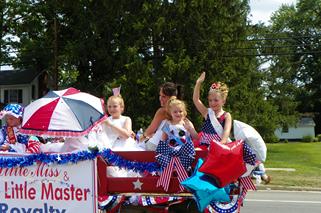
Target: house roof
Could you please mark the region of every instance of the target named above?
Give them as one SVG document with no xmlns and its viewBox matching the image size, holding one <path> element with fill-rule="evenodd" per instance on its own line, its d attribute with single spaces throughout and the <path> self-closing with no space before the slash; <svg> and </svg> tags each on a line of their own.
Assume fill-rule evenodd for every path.
<svg viewBox="0 0 321 213">
<path fill-rule="evenodd" d="M 316 125 L 313 119 L 314 118 L 308 117 L 301 117 L 299 121 L 299 125 L 302 126 L 314 126 Z"/>
<path fill-rule="evenodd" d="M 39 71 L 31 70 L 2 70 L 4 71 L 0 71 L 0 85 L 11 85 L 24 84 L 28 84 L 32 82 L 40 73 Z"/>
</svg>

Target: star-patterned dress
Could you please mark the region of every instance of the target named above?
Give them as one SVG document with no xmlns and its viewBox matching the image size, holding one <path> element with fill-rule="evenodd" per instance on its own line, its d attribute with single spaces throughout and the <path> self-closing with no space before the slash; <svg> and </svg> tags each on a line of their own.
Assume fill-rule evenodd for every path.
<svg viewBox="0 0 321 213">
<path fill-rule="evenodd" d="M 195 152 L 190 133 L 186 130 L 184 126 L 179 124 L 173 125 L 167 120 L 162 129 L 168 136 L 168 139 L 165 141 L 160 141 L 157 147 L 156 152 L 156 160 L 164 169 L 170 161 L 173 156 L 179 157 L 182 164 L 187 171 L 190 167 L 190 166 L 194 159 Z"/>
<path fill-rule="evenodd" d="M 210 117 L 211 113 L 210 113 L 212 109 L 208 109 L 208 112 L 207 117 L 201 129 L 201 135 L 199 143 L 199 145 L 207 148 L 213 140 L 218 141 L 218 143 L 221 139 L 221 135 L 218 134 L 218 132 L 213 126 L 211 119 L 214 119 Z M 216 118 L 220 125 L 224 128 L 226 115 L 226 112 L 224 112 L 221 116 Z"/>
</svg>

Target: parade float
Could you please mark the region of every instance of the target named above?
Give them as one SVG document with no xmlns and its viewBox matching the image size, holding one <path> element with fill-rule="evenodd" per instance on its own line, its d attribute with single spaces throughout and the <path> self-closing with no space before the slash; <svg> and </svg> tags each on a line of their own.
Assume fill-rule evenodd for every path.
<svg viewBox="0 0 321 213">
<path fill-rule="evenodd" d="M 0 187 L 0 206 L 1 212 L 40 212 L 44 213 L 57 212 L 114 212 L 126 205 L 132 205 L 141 206 L 157 212 L 166 212 L 171 205 L 194 199 L 199 212 L 240 212 L 247 191 L 256 189 L 250 178 L 250 174 L 258 161 L 264 161 L 266 157 L 266 147 L 260 135 L 251 127 L 239 121 L 234 121 L 234 135 L 236 140 L 225 145 L 213 142 L 209 150 L 195 150 L 191 141 L 181 143 L 179 138 L 174 138 L 179 145 L 165 145 L 160 147 L 155 151 L 114 151 L 97 143 L 91 144 L 92 137 L 88 136 L 106 117 L 103 103 L 100 99 L 72 88 L 64 90 L 49 92 L 46 96 L 33 102 L 25 108 L 21 132 L 25 134 L 55 138 L 65 137 L 65 143 L 59 143 L 59 149 L 64 152 L 52 152 L 52 144 L 45 145 L 42 153 L 36 154 L 1 153 L 0 162 L 0 175 L 2 180 Z M 117 167 L 136 174 L 123 177 L 115 177 L 108 175 L 109 167 Z M 71 152 L 66 152 L 72 143 L 77 149 Z"/>
</svg>

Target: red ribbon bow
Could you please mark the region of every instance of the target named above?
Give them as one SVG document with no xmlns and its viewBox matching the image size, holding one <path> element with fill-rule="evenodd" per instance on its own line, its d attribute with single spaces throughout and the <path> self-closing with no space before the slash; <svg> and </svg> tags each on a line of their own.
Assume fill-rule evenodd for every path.
<svg viewBox="0 0 321 213">
<path fill-rule="evenodd" d="M 186 171 L 182 165 L 180 160 L 179 157 L 173 157 L 170 162 L 164 170 L 160 176 L 157 182 L 157 187 L 162 186 L 163 186 L 164 190 L 167 191 L 168 191 L 171 175 L 175 165 L 175 167 L 178 177 L 179 182 L 181 182 L 188 178 L 188 175 Z M 184 188 L 181 184 L 180 186 L 179 185 L 180 189 L 182 192 L 184 189 Z"/>
</svg>

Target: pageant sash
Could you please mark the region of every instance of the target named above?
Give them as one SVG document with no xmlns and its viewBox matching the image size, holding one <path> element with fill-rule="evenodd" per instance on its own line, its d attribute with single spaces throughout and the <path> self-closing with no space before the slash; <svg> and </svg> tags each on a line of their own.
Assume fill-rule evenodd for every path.
<svg viewBox="0 0 321 213">
<path fill-rule="evenodd" d="M 9 127 L 8 125 L 7 129 L 8 141 L 10 144 L 15 144 L 17 140 L 15 134 L 13 127 Z"/>
<path fill-rule="evenodd" d="M 215 130 L 219 136 L 221 138 L 222 138 L 224 130 L 222 126 L 219 121 L 218 121 L 214 111 L 210 108 L 208 108 L 208 115 L 210 119 L 212 125 Z M 232 139 L 228 138 L 228 142 L 231 142 L 231 140 Z"/>
</svg>

